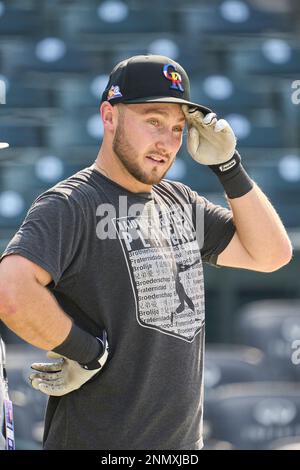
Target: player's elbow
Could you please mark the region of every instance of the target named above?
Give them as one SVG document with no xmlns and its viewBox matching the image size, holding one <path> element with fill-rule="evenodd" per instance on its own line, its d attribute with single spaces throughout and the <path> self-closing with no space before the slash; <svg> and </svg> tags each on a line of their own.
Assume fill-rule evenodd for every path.
<svg viewBox="0 0 300 470">
<path fill-rule="evenodd" d="M 24 284 L 25 278 L 22 279 L 21 273 L 16 270 L 7 269 L 7 263 L 4 263 L 4 259 L 0 265 L 0 319 L 5 323 L 14 316 L 18 311 L 18 305 L 20 302 L 18 298 L 18 294 L 24 289 Z"/>
<path fill-rule="evenodd" d="M 0 320 L 2 320 L 5 324 L 5 321 L 7 317 L 11 317 L 15 312 L 16 314 L 17 309 L 14 297 L 12 294 L 12 290 L 8 288 L 7 287 L 4 282 L 0 287 Z"/>
<path fill-rule="evenodd" d="M 274 272 L 289 264 L 292 259 L 293 255 L 293 249 L 291 244 L 288 240 L 276 253 L 272 258 L 268 264 L 268 265 L 264 267 L 263 271 L 266 272 Z"/>
</svg>

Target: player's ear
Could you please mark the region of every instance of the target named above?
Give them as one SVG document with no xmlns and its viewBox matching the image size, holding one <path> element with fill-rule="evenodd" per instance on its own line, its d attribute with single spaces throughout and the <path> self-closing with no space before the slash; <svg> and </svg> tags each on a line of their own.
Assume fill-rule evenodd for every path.
<svg viewBox="0 0 300 470">
<path fill-rule="evenodd" d="M 116 124 L 116 118 L 115 113 L 116 115 L 116 111 L 114 108 L 108 101 L 105 101 L 101 104 L 100 109 L 100 113 L 102 118 L 104 129 L 108 131 L 109 132 L 114 132 Z"/>
</svg>

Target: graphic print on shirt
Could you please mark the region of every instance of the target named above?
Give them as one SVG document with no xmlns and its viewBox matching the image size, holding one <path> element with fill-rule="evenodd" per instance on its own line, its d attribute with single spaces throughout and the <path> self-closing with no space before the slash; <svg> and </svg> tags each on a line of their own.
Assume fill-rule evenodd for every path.
<svg viewBox="0 0 300 470">
<path fill-rule="evenodd" d="M 186 220 L 184 212 L 180 207 L 176 207 L 176 211 L 170 210 L 158 213 L 154 207 L 153 200 L 146 205 L 142 215 L 135 217 L 121 217 L 114 220 L 115 225 L 126 259 L 137 308 L 137 319 L 140 325 L 149 328 L 157 329 L 163 333 L 172 335 L 191 343 L 204 325 L 204 292 L 203 271 L 200 251 L 191 222 Z"/>
</svg>

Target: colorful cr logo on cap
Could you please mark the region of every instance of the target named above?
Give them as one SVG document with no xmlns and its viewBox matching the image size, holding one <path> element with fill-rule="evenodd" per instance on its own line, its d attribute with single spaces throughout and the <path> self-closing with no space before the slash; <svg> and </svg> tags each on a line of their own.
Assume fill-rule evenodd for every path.
<svg viewBox="0 0 300 470">
<path fill-rule="evenodd" d="M 166 78 L 171 81 L 172 81 L 170 88 L 176 90 L 180 90 L 178 91 L 184 92 L 184 90 L 182 84 L 182 79 L 180 74 L 176 70 L 175 66 L 172 64 L 166 64 L 163 69 L 163 73 Z"/>
<path fill-rule="evenodd" d="M 120 90 L 119 86 L 115 85 L 116 86 L 112 85 L 108 92 L 107 98 L 108 102 L 109 100 L 114 98 L 121 97 L 123 96 Z"/>
</svg>

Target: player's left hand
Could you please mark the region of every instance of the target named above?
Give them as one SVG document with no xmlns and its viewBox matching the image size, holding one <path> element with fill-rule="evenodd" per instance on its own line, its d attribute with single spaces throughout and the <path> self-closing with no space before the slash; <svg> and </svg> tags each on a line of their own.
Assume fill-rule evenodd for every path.
<svg viewBox="0 0 300 470">
<path fill-rule="evenodd" d="M 102 335 L 103 350 L 100 355 L 95 361 L 95 368 L 91 369 L 87 369 L 87 366 L 78 363 L 52 351 L 47 352 L 48 358 L 57 360 L 57 362 L 45 363 L 35 363 L 31 365 L 31 368 L 36 371 L 35 373 L 30 375 L 29 379 L 33 388 L 51 396 L 62 396 L 80 388 L 83 385 L 89 381 L 102 370 L 102 369 L 108 359 L 109 349 L 106 330 Z"/>
<path fill-rule="evenodd" d="M 47 353 L 48 358 L 58 360 L 57 362 L 47 363 L 35 363 L 31 365 L 31 368 L 38 372 L 30 375 L 29 379 L 33 388 L 42 392 L 47 395 L 56 396 L 61 396 L 78 389 L 100 371 L 100 364 L 99 369 L 91 370 L 86 370 L 78 363 L 51 351 Z"/>
<path fill-rule="evenodd" d="M 222 118 L 218 120 L 215 113 L 210 113 L 205 116 L 200 110 L 188 107 L 187 105 L 182 105 L 182 109 L 186 119 L 188 130 L 187 148 L 189 153 L 194 160 L 205 165 L 214 165 L 223 163 L 231 159 L 235 151 L 236 145 L 236 138 L 234 133 L 228 122 Z"/>
</svg>

